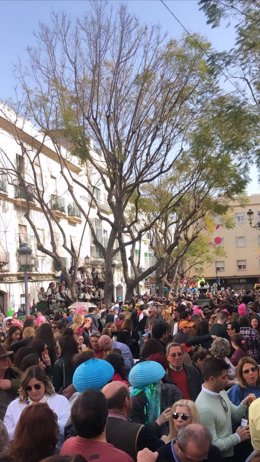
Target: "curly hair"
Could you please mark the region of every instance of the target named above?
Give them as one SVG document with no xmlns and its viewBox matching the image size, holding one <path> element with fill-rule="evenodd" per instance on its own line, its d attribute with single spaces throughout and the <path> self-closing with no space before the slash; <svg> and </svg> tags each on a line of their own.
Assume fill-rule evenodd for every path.
<svg viewBox="0 0 260 462">
<path fill-rule="evenodd" d="M 26 387 L 27 387 L 30 380 L 34 378 L 38 380 L 44 384 L 45 388 L 45 394 L 50 395 L 54 394 L 55 392 L 54 388 L 49 378 L 46 374 L 45 372 L 40 366 L 36 365 L 37 366 L 32 366 L 25 370 L 21 377 L 19 393 L 19 397 L 21 402 L 27 401 L 28 397 L 28 392 L 26 391 Z"/>
<path fill-rule="evenodd" d="M 227 339 L 220 337 L 219 337 L 214 340 L 210 349 L 210 352 L 213 356 L 221 358 L 225 358 L 225 357 L 230 355 L 231 349 L 230 343 Z"/>
</svg>

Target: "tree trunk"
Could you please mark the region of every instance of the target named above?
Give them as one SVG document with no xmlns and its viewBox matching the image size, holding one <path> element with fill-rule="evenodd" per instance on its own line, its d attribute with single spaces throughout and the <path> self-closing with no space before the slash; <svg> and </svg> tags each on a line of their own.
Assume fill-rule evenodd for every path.
<svg viewBox="0 0 260 462">
<path fill-rule="evenodd" d="M 134 290 L 137 285 L 136 279 L 132 280 L 130 280 L 127 285 L 125 298 L 126 302 L 130 302 L 132 299 L 134 295 Z M 138 281 L 139 283 L 139 280 Z"/>
<path fill-rule="evenodd" d="M 105 277 L 104 288 L 104 304 L 108 307 L 110 307 L 112 303 L 113 299 L 114 289 L 113 273 L 111 267 L 106 267 Z"/>
</svg>

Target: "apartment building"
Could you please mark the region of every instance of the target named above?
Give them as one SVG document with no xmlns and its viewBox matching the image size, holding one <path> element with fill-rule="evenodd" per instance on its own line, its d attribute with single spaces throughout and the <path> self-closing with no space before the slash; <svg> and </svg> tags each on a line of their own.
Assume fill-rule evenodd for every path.
<svg viewBox="0 0 260 462">
<path fill-rule="evenodd" d="M 30 216 L 42 243 L 47 249 L 51 250 L 51 229 L 48 225 L 43 207 L 39 201 L 35 200 L 34 189 L 24 189 L 21 184 L 21 177 L 28 181 L 36 174 L 36 182 L 40 190 L 44 190 L 43 197 L 44 201 L 48 206 L 55 220 L 52 224 L 53 235 L 58 251 L 67 269 L 74 265 L 70 255 L 64 247 L 63 230 L 67 245 L 79 251 L 79 266 L 90 272 L 93 267 L 101 273 L 104 262 L 102 257 L 93 242 L 89 226 L 85 226 L 85 219 L 77 206 L 68 190 L 68 185 L 61 174 L 61 167 L 59 158 L 50 140 L 44 139 L 41 133 L 34 129 L 30 123 L 17 120 L 11 110 L 7 117 L 1 113 L 0 118 L 0 271 L 0 307 L 6 311 L 11 307 L 17 309 L 25 304 L 25 296 L 24 273 L 19 252 L 20 244 L 27 244 L 31 250 L 30 266 L 28 270 L 29 302 L 38 301 L 38 293 L 41 286 L 47 288 L 50 281 L 58 280 L 60 269 L 52 258 L 38 250 L 35 235 L 25 216 L 29 199 L 30 207 Z M 89 211 L 89 216 L 100 241 L 105 245 L 110 230 L 107 222 L 98 220 L 96 207 L 91 204 L 87 193 L 75 184 L 73 188 L 77 200 L 84 209 Z M 64 148 L 64 155 L 67 171 L 82 182 L 88 180 L 75 158 L 71 158 Z M 115 297 L 118 292 L 123 297 L 124 287 L 120 262 L 116 261 L 114 275 L 115 285 Z M 105 191 L 97 186 L 94 193 L 103 212 L 109 216 L 110 210 L 107 203 Z M 33 172 L 29 161 L 35 157 Z M 24 156 L 23 149 L 27 149 L 27 156 Z M 19 172 L 19 177 L 14 175 L 14 171 Z"/>
<path fill-rule="evenodd" d="M 247 205 L 242 206 L 234 200 L 228 213 L 233 218 L 234 226 L 231 230 L 222 226 L 221 218 L 216 219 L 216 225 L 212 240 L 212 245 L 223 247 L 223 257 L 219 257 L 214 263 L 204 267 L 204 274 L 207 280 L 212 283 L 219 279 L 221 287 L 225 287 L 240 288 L 238 287 L 251 288 L 256 283 L 260 283 L 260 194 L 256 194 L 248 197 Z M 251 215 L 251 227 L 248 220 Z M 250 209 L 253 214 L 247 215 Z"/>
</svg>

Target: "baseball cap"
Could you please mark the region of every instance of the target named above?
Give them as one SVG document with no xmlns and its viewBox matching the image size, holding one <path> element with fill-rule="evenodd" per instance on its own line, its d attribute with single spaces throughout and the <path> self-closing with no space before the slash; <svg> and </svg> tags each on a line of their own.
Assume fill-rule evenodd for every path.
<svg viewBox="0 0 260 462">
<path fill-rule="evenodd" d="M 192 327 L 194 326 L 194 322 L 186 321 L 188 320 L 184 320 L 180 322 L 179 325 L 179 329 L 185 328 L 188 327 Z"/>
</svg>

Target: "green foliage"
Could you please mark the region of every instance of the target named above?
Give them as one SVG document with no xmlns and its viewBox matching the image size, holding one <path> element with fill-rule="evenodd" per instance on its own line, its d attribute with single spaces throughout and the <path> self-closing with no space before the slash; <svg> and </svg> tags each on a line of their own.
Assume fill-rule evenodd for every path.
<svg viewBox="0 0 260 462">
<path fill-rule="evenodd" d="M 260 4 L 259 0 L 225 0 L 221 1 L 215 0 L 200 0 L 199 4 L 206 15 L 207 19 L 207 23 L 212 25 L 212 27 L 217 27 L 223 22 L 231 19 L 234 27 L 236 36 L 234 48 L 225 53 L 217 54 L 211 59 L 227 73 L 230 71 L 231 76 L 236 75 L 236 86 L 240 82 L 245 84 L 240 86 L 240 97 L 242 92 L 245 94 L 244 99 L 250 99 L 252 105 L 250 118 L 252 116 L 252 133 L 251 140 L 255 140 L 252 150 L 250 150 L 250 144 L 246 147 L 245 154 L 250 161 L 253 156 L 259 172 L 260 172 L 259 131 L 257 125 L 259 126 L 260 86 L 260 76 L 259 72 L 260 66 Z M 250 123 L 247 117 L 241 118 L 238 105 L 237 112 L 237 123 L 241 128 L 241 137 L 244 133 L 245 124 Z M 248 91 L 244 92 L 245 85 Z"/>
</svg>

